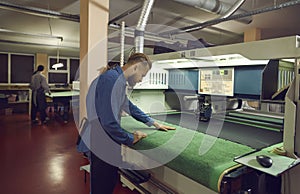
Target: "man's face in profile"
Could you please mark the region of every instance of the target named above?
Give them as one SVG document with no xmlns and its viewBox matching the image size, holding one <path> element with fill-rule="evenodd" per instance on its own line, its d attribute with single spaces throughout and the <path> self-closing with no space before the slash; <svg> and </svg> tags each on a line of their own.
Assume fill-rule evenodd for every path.
<svg viewBox="0 0 300 194">
<path fill-rule="evenodd" d="M 128 77 L 127 81 L 129 85 L 129 86 L 134 87 L 137 83 L 141 82 L 144 77 L 145 77 L 149 70 L 149 65 L 147 65 L 143 63 L 138 63 L 135 71 L 133 75 L 129 77 Z"/>
</svg>

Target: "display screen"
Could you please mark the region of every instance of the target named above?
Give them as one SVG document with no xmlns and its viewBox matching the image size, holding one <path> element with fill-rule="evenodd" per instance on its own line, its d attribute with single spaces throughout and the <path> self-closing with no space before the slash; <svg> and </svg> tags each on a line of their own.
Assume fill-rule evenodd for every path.
<svg viewBox="0 0 300 194">
<path fill-rule="evenodd" d="M 66 73 L 49 73 L 48 75 L 49 83 L 60 84 L 64 84 L 68 83 L 68 74 Z"/>
<path fill-rule="evenodd" d="M 234 92 L 234 68 L 204 68 L 199 70 L 199 79 L 198 92 L 199 94 L 216 95 L 229 96 L 233 96 Z"/>
</svg>

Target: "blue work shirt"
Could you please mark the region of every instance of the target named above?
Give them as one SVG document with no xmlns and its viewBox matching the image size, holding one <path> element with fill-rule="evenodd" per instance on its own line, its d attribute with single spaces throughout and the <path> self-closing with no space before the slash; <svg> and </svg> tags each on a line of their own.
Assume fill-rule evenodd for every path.
<svg viewBox="0 0 300 194">
<path fill-rule="evenodd" d="M 128 132 L 121 128 L 120 123 L 122 110 L 130 115 L 137 120 L 142 122 L 149 126 L 153 126 L 154 120 L 147 115 L 131 102 L 128 98 L 126 94 L 126 80 L 123 74 L 123 71 L 120 66 L 117 66 L 105 72 L 98 78 L 95 94 L 95 103 L 96 113 L 100 123 L 102 127 L 108 134 L 113 140 L 120 144 L 132 145 L 134 140 L 133 134 Z"/>
</svg>

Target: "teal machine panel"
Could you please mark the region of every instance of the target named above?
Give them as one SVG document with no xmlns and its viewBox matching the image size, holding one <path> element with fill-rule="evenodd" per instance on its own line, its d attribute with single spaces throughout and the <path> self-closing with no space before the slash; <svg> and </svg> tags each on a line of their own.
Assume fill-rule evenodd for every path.
<svg viewBox="0 0 300 194">
<path fill-rule="evenodd" d="M 262 72 L 264 71 L 265 65 L 257 65 L 253 66 L 234 66 L 234 96 L 252 98 L 259 99 L 261 94 L 262 88 Z M 169 89 L 179 90 L 194 91 L 198 91 L 199 77 L 199 69 L 169 69 Z"/>
<path fill-rule="evenodd" d="M 194 91 L 198 90 L 198 69 L 170 69 L 169 72 L 169 89 L 179 90 L 183 90 Z"/>
<path fill-rule="evenodd" d="M 256 66 L 241 66 L 235 67 L 234 82 L 234 92 L 235 96 L 239 96 L 251 98 L 259 98 L 261 94 L 262 80 L 262 73 L 265 67 L 265 65 L 260 65 Z"/>
</svg>

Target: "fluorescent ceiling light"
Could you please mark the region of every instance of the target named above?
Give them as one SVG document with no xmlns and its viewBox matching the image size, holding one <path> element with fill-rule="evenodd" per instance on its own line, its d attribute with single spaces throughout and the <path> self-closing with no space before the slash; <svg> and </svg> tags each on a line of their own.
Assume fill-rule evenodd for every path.
<svg viewBox="0 0 300 194">
<path fill-rule="evenodd" d="M 295 59 L 281 59 L 281 60 L 286 62 L 295 63 Z"/>
<path fill-rule="evenodd" d="M 265 65 L 270 61 L 268 60 L 251 60 L 239 54 L 229 54 L 227 55 L 205 56 L 199 56 L 201 57 L 194 56 L 191 58 L 178 59 L 168 60 L 155 61 L 154 63 L 163 66 L 161 67 L 165 69 L 180 68 L 194 68 L 215 67 L 236 66 L 257 65 Z"/>
</svg>

